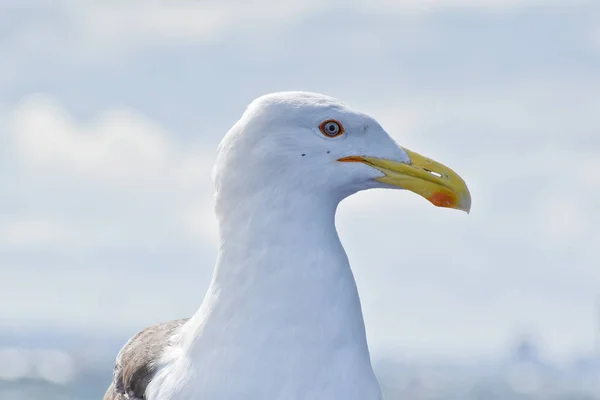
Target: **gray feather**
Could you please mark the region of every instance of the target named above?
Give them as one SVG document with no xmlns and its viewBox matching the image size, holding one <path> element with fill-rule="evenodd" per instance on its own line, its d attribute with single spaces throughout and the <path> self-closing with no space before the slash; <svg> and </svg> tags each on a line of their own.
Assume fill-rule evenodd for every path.
<svg viewBox="0 0 600 400">
<path fill-rule="evenodd" d="M 102 400 L 144 400 L 146 388 L 154 376 L 157 361 L 177 328 L 181 327 L 188 319 L 180 319 L 150 326 L 146 328 L 134 336 L 126 343 L 117 356 L 113 374 L 113 380 Z"/>
</svg>

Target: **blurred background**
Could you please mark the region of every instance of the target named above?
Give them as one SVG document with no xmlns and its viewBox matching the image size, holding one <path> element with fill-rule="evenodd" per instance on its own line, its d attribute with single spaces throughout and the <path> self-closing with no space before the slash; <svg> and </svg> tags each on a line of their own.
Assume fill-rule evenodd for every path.
<svg viewBox="0 0 600 400">
<path fill-rule="evenodd" d="M 344 201 L 336 220 L 359 286 L 375 368 L 389 399 L 600 399 L 600 10 L 598 0 L 372 0 L 368 1 L 118 0 L 0 0 L 0 399 L 98 400 L 110 382 L 115 355 L 127 339 L 148 324 L 192 315 L 199 306 L 210 279 L 216 254 L 216 227 L 212 211 L 211 169 L 218 142 L 252 99 L 268 92 L 287 90 L 315 91 L 334 96 L 378 119 L 399 144 L 449 165 L 464 177 L 472 192 L 472 215 L 436 208 L 412 193 L 367 191 Z"/>
</svg>

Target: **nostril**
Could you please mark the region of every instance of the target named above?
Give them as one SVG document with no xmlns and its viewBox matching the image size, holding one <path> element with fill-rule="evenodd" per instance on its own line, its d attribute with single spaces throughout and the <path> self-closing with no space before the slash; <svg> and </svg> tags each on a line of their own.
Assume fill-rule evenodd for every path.
<svg viewBox="0 0 600 400">
<path fill-rule="evenodd" d="M 424 170 L 430 174 L 435 176 L 439 178 L 442 178 L 442 175 L 439 173 L 424 168 Z"/>
</svg>

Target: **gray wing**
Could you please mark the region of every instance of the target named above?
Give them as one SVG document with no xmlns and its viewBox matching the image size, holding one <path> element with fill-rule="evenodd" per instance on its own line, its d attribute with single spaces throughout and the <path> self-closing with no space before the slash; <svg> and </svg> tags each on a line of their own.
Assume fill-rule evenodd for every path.
<svg viewBox="0 0 600 400">
<path fill-rule="evenodd" d="M 150 326 L 146 328 L 134 336 L 126 343 L 117 356 L 113 374 L 113 380 L 102 400 L 145 400 L 145 391 L 155 372 L 156 362 L 176 329 L 184 324 L 189 319 L 180 319 Z"/>
</svg>

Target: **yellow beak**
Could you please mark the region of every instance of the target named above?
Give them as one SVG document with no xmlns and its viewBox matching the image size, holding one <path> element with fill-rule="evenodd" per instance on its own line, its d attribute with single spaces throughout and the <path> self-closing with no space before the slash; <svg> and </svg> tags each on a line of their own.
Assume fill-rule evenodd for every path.
<svg viewBox="0 0 600 400">
<path fill-rule="evenodd" d="M 372 157 L 360 156 L 351 156 L 337 159 L 341 162 L 360 162 L 370 166 L 382 172 L 385 175 L 374 180 L 411 191 L 425 198 L 436 206 L 457 209 L 469 213 L 471 205 L 471 196 L 465 183 L 459 175 L 449 168 L 441 164 L 407 149 L 403 148 L 411 160 L 407 163 Z"/>
</svg>

